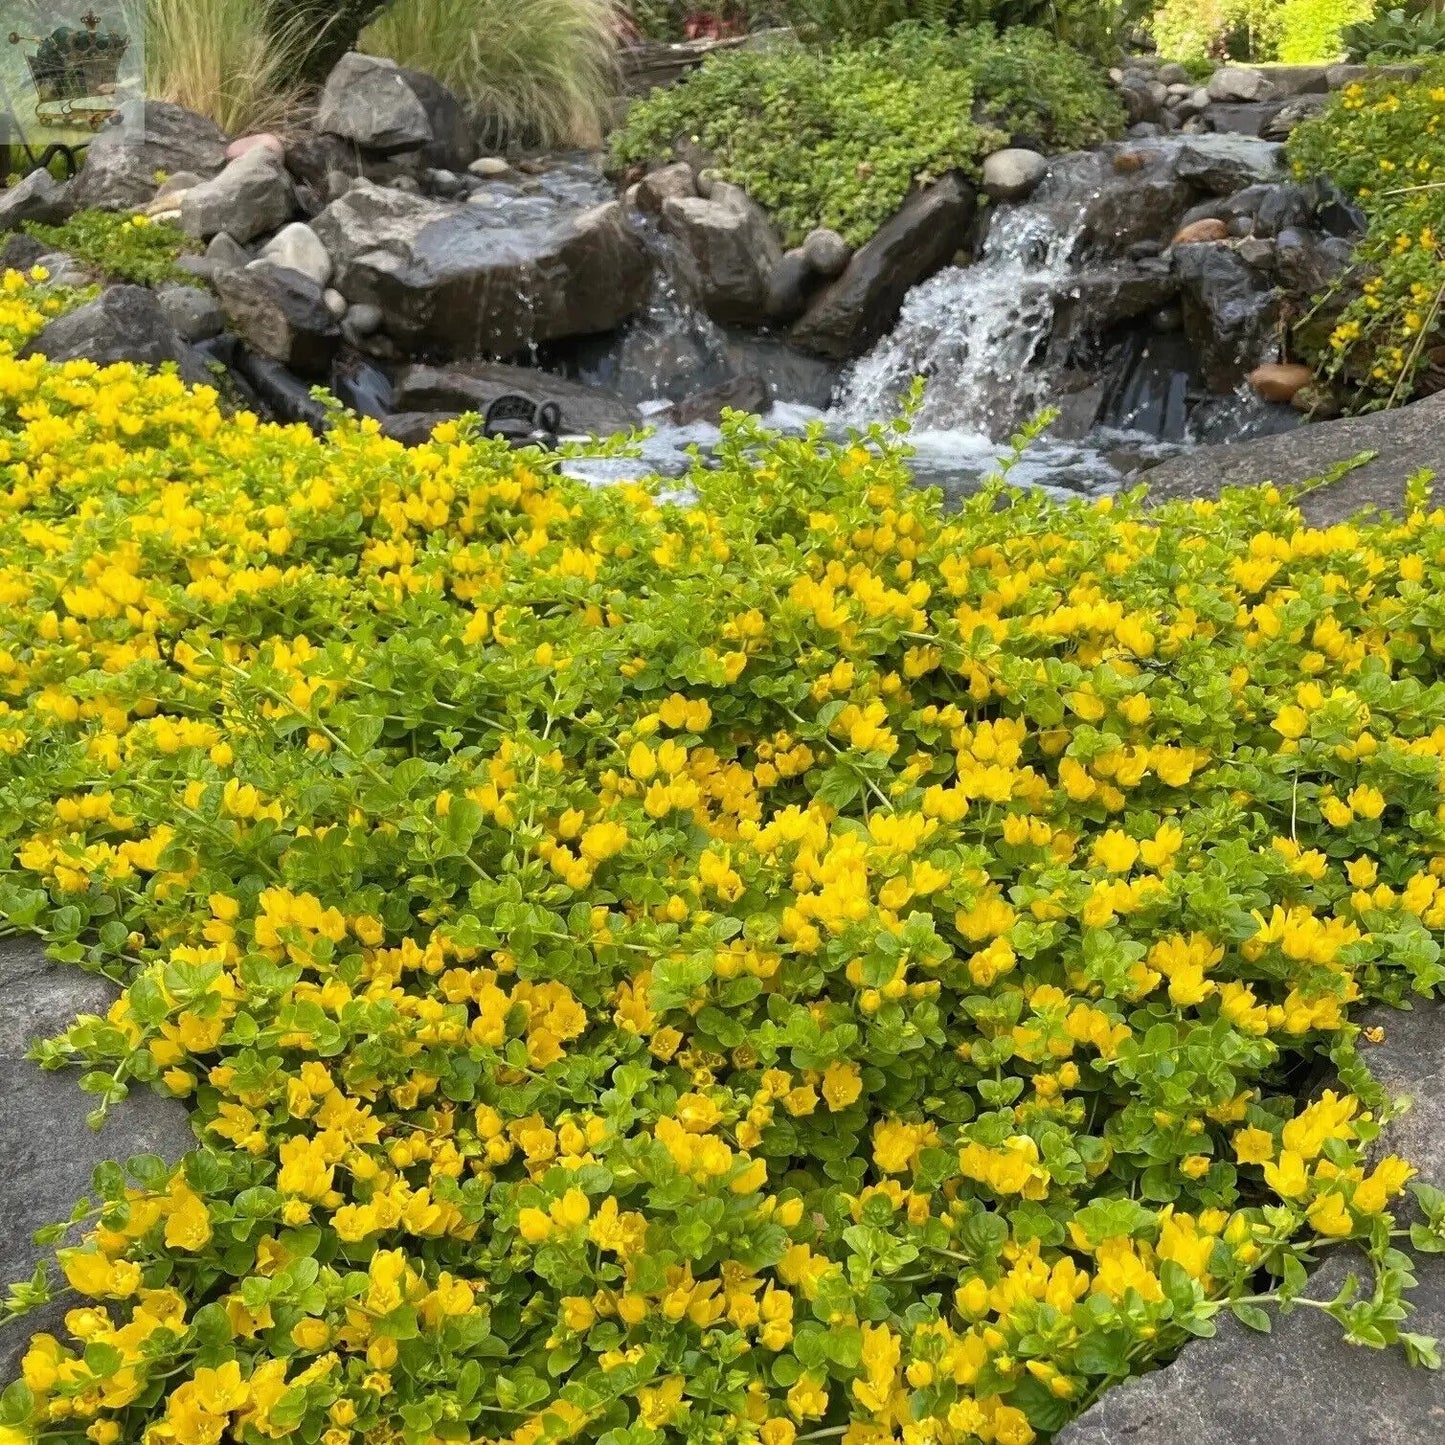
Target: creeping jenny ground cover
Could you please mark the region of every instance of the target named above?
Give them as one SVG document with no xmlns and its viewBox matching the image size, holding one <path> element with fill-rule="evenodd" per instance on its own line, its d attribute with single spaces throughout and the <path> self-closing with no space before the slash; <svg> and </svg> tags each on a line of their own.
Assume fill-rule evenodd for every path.
<svg viewBox="0 0 1445 1445">
<path fill-rule="evenodd" d="M 175 1172 L 153 1157 L 104 1168 L 58 1245 L 65 1337 L 37 1336 L 0 1408 L 0 1442 L 477 1441 L 1028 1443 L 1233 1310 L 1258 1328 L 1266 1296 L 1298 1292 L 1309 1254 L 1358 1238 L 1376 1267 L 1334 1310 L 1355 1340 L 1434 1354 L 1404 1318 L 1406 1162 L 1365 1156 L 1387 1103 L 1368 1081 L 1348 1018 L 1356 1001 L 1434 988 L 1445 921 L 1445 520 L 1414 486 L 1405 518 L 1314 531 L 1271 489 L 1149 512 L 1134 500 L 1068 505 L 995 487 L 954 515 L 912 485 L 897 436 L 844 447 L 733 428 L 686 504 L 642 484 L 595 490 L 451 427 L 410 452 L 353 422 L 325 438 L 235 417 L 169 375 L 0 355 L 0 905 L 14 930 L 43 930 L 57 956 L 122 979 L 122 999 L 39 1051 L 80 1065 L 101 1108 L 129 1086 L 186 1098 L 198 1145 Z M 38 331 L 45 291 L 9 279 L 0 324 L 13 341 Z M 1348 1083 L 1299 1102 L 1310 1060 L 1333 1050 Z M 1426 1191 L 1415 1246 L 1439 1243 L 1439 1198 Z"/>
</svg>

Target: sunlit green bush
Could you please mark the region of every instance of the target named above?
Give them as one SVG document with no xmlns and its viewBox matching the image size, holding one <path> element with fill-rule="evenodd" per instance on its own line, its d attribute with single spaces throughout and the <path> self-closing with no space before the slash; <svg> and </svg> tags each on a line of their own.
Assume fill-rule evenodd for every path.
<svg viewBox="0 0 1445 1445">
<path fill-rule="evenodd" d="M 1123 129 L 1123 109 L 1104 75 L 1077 52 L 1035 29 L 1014 29 L 999 37 L 986 27 L 955 32 L 902 25 L 881 39 L 822 51 L 798 46 L 772 46 L 715 56 L 685 82 L 635 104 L 612 147 L 619 166 L 666 159 L 679 138 L 692 139 L 716 156 L 721 172 L 768 208 L 791 243 L 816 226 L 828 225 L 860 244 L 896 211 L 912 186 L 955 168 L 976 176 L 981 160 L 1017 132 L 1061 151 L 1106 139 Z"/>
</svg>

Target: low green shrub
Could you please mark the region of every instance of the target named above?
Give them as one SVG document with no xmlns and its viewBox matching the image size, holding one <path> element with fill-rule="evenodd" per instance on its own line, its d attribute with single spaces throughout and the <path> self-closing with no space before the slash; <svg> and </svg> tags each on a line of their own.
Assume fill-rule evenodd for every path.
<svg viewBox="0 0 1445 1445">
<path fill-rule="evenodd" d="M 1442 342 L 1441 309 L 1445 293 L 1445 62 L 1433 62 L 1416 85 L 1385 78 L 1350 86 L 1336 96 L 1322 114 L 1294 131 L 1290 144 L 1291 161 L 1298 175 L 1327 175 L 1360 203 L 1369 217 L 1369 229 L 1356 251 L 1357 270 L 1320 305 L 1329 307 L 1343 293 L 1350 297 L 1327 340 L 1313 327 L 1300 328 L 1302 343 L 1325 375 L 1355 388 L 1364 407 L 1388 405 L 1409 400 L 1445 358 L 1432 352 Z"/>
<path fill-rule="evenodd" d="M 1445 52 L 1445 14 L 1432 8 L 1416 9 L 1394 8 L 1374 18 L 1347 27 L 1343 37 L 1349 59 L 1356 62 L 1375 61 L 1392 61 Z"/>
<path fill-rule="evenodd" d="M 621 167 L 666 159 L 678 138 L 687 137 L 716 156 L 720 171 L 768 208 L 791 245 L 816 226 L 830 226 L 859 245 L 896 211 L 912 187 L 954 169 L 976 176 L 981 159 L 1019 133 L 1050 149 L 1070 149 L 1106 139 L 1123 129 L 1123 108 L 1102 74 L 1081 55 L 1038 30 L 1013 29 L 1000 36 L 981 26 L 957 32 L 906 24 L 879 39 L 819 51 L 799 46 L 776 46 L 717 55 L 684 83 L 637 102 L 613 143 L 613 159 Z"/>
<path fill-rule="evenodd" d="M 175 264 L 181 255 L 198 250 L 193 240 L 178 228 L 166 222 L 155 223 L 142 216 L 131 216 L 98 210 L 78 213 L 63 225 L 26 224 L 24 230 L 34 238 L 97 268 L 109 279 L 153 286 L 165 282 L 199 284 L 194 276 Z"/>
<path fill-rule="evenodd" d="M 221 415 L 213 392 L 124 364 L 101 371 L 0 356 L 0 928 L 45 937 L 54 960 L 116 978 L 124 994 L 35 1049 L 49 1066 L 75 1065 L 100 1117 L 133 1088 L 187 1101 L 197 1143 L 178 1163 L 143 1154 L 96 1169 L 88 1199 L 42 1235 L 59 1256 L 4 1295 L 0 1324 L 57 1297 L 65 1328 L 35 1335 L 0 1406 L 0 1445 L 443 1445 L 1032 1444 L 1226 1316 L 1265 1331 L 1322 1255 L 1353 1261 L 1338 1297 L 1312 1300 L 1360 1342 L 1438 1364 L 1436 1341 L 1411 1328 L 1411 1256 L 1445 1247 L 1445 1193 L 1404 1194 L 1414 1168 L 1375 1145 L 1392 1106 L 1356 1046 L 1358 1005 L 1434 993 L 1444 979 L 1445 519 L 1412 484 L 1406 516 L 1317 531 L 1272 487 L 1150 509 L 1138 497 L 1067 504 L 994 485 L 953 513 L 914 485 L 899 436 L 778 438 L 735 416 L 685 480 L 596 488 L 450 422 L 413 450 L 344 418 L 325 436 Z M 52 299 L 0 280 L 0 339 L 36 334 Z M 1330 1058 L 1345 1084 L 1306 1102 L 1299 1085 Z"/>
</svg>

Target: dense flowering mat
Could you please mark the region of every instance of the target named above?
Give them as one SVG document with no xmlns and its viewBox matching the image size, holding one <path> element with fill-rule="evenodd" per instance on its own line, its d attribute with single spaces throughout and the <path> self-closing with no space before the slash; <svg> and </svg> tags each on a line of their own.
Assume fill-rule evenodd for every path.
<svg viewBox="0 0 1445 1445">
<path fill-rule="evenodd" d="M 453 429 L 411 452 L 348 422 L 324 439 L 235 417 L 167 375 L 0 357 L 0 905 L 14 930 L 42 929 L 58 956 L 126 981 L 121 1002 L 40 1050 L 46 1062 L 80 1062 L 97 1107 L 151 1086 L 188 1099 L 199 1143 L 178 1173 L 151 1157 L 104 1169 L 60 1244 L 54 1287 L 74 1291 L 66 1339 L 37 1336 L 0 1410 L 0 1442 L 432 1441 L 969 1442 L 1027 1445 L 1230 1309 L 1260 1327 L 1267 1296 L 1299 1292 L 1310 1252 L 1356 1237 L 1376 1270 L 1331 1307 L 1356 1341 L 1401 1341 L 1405 1162 L 1365 1160 L 1384 1106 L 1356 1053 L 1350 1005 L 1436 986 L 1444 916 L 1445 520 L 1414 486 L 1406 520 L 1313 531 L 1271 490 L 1149 513 L 1130 500 L 1068 506 L 994 486 L 953 516 L 911 485 L 896 437 L 845 448 L 733 428 L 684 506 L 640 485 L 593 490 Z M 1350 1092 L 1309 1093 L 1309 1063 L 1333 1052 Z M 2 321 L 18 336 L 39 325 L 15 279 Z M 1438 1244 L 1439 1199 L 1427 1190 L 1416 1245 Z"/>
</svg>

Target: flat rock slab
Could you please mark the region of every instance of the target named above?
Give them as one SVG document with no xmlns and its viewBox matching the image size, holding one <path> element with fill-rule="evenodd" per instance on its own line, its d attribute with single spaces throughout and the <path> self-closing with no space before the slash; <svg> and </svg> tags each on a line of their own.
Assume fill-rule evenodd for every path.
<svg viewBox="0 0 1445 1445">
<path fill-rule="evenodd" d="M 1226 1316 L 1215 1339 L 1191 1343 L 1171 1366 L 1116 1388 L 1057 1437 L 1056 1445 L 1378 1445 L 1438 1445 L 1445 1437 L 1445 1373 L 1409 1367 L 1401 1349 L 1379 1351 L 1344 1344 L 1336 1321 L 1307 1307 L 1276 1318 L 1270 1335 L 1253 1333 Z M 1411 1013 L 1374 1009 L 1361 1022 L 1384 1027 L 1385 1041 L 1365 1052 L 1371 1070 L 1393 1095 L 1410 1097 L 1414 1107 L 1386 1130 L 1383 1146 L 1410 1159 L 1430 1183 L 1445 1184 L 1445 1005 L 1419 1001 Z M 1417 1255 L 1418 1286 L 1409 1296 L 1416 1309 L 1405 1328 L 1428 1335 L 1445 1336 L 1445 1255 Z M 1336 1252 L 1312 1279 L 1307 1293 L 1315 1299 L 1332 1299 L 1348 1274 L 1369 1280 L 1369 1262 L 1354 1252 Z"/>
<path fill-rule="evenodd" d="M 68 1218 L 76 1200 L 89 1194 L 93 1169 L 103 1161 L 151 1152 L 175 1161 L 196 1145 L 184 1106 L 141 1087 L 112 1110 L 104 1130 L 95 1134 L 85 1123 L 94 1101 L 78 1089 L 75 1072 L 45 1072 L 24 1056 L 34 1040 L 61 1032 L 80 1013 L 104 1013 L 117 995 L 116 987 L 75 967 L 47 961 L 36 942 L 0 939 L 0 1094 L 5 1106 L 0 1113 L 0 1289 L 28 1277 L 50 1250 L 33 1244 L 35 1230 Z M 63 1334 L 63 1315 L 76 1301 L 71 1294 L 23 1319 L 0 1328 L 0 1387 L 12 1378 L 31 1335 L 39 1331 Z"/>
<path fill-rule="evenodd" d="M 1333 466 L 1365 452 L 1376 452 L 1374 459 L 1334 483 L 1303 496 L 1300 507 L 1311 526 L 1329 526 L 1343 521 L 1365 507 L 1400 510 L 1405 481 L 1425 467 L 1445 479 L 1445 397 L 1444 393 L 1396 410 L 1308 425 L 1284 435 L 1243 443 L 1206 447 L 1173 459 L 1148 472 L 1145 477 L 1151 501 L 1218 497 L 1223 489 L 1272 482 L 1280 486 L 1304 484 L 1329 472 Z"/>
</svg>

